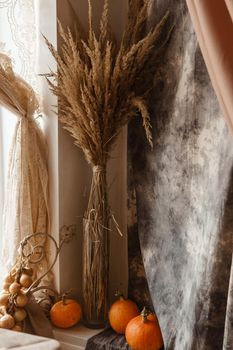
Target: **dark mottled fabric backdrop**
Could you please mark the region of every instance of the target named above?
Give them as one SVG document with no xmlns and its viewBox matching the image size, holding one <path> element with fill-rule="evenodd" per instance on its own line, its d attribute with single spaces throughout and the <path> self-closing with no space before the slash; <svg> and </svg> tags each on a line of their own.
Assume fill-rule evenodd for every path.
<svg viewBox="0 0 233 350">
<path fill-rule="evenodd" d="M 147 146 L 140 121 L 133 122 L 129 128 L 129 288 L 130 295 L 141 304 L 150 304 L 150 295 L 163 332 L 166 350 L 233 350 L 233 279 L 232 274 L 233 188 L 232 166 L 233 162 L 233 139 L 226 126 L 207 73 L 184 0 L 158 0 L 155 7 L 151 11 L 154 20 L 163 13 L 166 8 L 170 8 L 175 27 L 164 58 L 160 64 L 155 88 L 151 100 L 154 147 L 152 151 Z M 140 256 L 141 250 L 150 293 L 147 289 L 147 284 Z"/>
</svg>

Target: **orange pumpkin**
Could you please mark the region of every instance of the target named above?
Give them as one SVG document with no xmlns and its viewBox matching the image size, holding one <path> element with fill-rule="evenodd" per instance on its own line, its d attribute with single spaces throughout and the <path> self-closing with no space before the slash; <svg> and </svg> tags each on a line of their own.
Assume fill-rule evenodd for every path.
<svg viewBox="0 0 233 350">
<path fill-rule="evenodd" d="M 50 315 L 51 321 L 56 327 L 63 328 L 69 328 L 73 326 L 79 322 L 81 318 L 82 314 L 82 312 L 80 304 L 76 301 L 72 299 L 66 299 L 64 298 L 60 301 L 56 302 L 53 306 L 50 311 Z"/>
<path fill-rule="evenodd" d="M 163 346 L 163 340 L 160 328 L 157 319 L 155 315 L 148 315 L 145 308 L 144 308 L 141 314 L 133 319 L 129 322 L 126 328 L 126 334 L 125 332 L 126 339 L 129 345 L 132 350 L 160 350 Z"/>
<path fill-rule="evenodd" d="M 128 299 L 126 299 L 121 295 L 119 295 L 119 300 L 115 301 L 110 308 L 109 313 L 109 320 L 110 324 L 114 331 L 120 334 L 124 334 L 125 332 L 126 327 L 130 320 L 138 315 L 139 315 L 139 310 L 137 304 L 132 301 Z"/>
<path fill-rule="evenodd" d="M 147 319 L 151 321 L 153 321 L 157 323 L 158 323 L 158 321 L 157 317 L 154 313 L 150 313 L 147 315 Z"/>
</svg>

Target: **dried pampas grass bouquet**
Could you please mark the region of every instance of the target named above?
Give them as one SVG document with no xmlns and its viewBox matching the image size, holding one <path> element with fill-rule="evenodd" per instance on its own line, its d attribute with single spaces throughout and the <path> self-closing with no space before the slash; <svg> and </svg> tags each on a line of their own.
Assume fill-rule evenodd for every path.
<svg viewBox="0 0 233 350">
<path fill-rule="evenodd" d="M 100 33 L 98 38 L 94 31 L 91 0 L 88 0 L 89 6 L 89 31 L 85 38 L 77 31 L 74 37 L 69 29 L 65 30 L 59 25 L 60 34 L 63 40 L 60 55 L 50 43 L 45 39 L 49 49 L 57 63 L 57 71 L 46 75 L 47 80 L 53 93 L 58 97 L 59 105 L 58 117 L 63 126 L 71 135 L 74 139 L 74 143 L 83 150 L 87 161 L 91 166 L 93 171 L 93 176 L 88 205 L 84 216 L 83 261 L 83 283 L 84 317 L 87 325 L 91 327 L 102 327 L 106 320 L 107 306 L 109 239 L 109 221 L 112 216 L 108 202 L 106 176 L 106 166 L 112 148 L 122 128 L 135 116 L 140 114 L 148 143 L 152 146 L 151 126 L 147 103 L 156 70 L 155 58 L 164 43 L 157 44 L 162 30 L 168 16 L 168 12 L 149 32 L 145 31 L 148 19 L 147 15 L 150 4 L 150 0 L 131 0 L 128 19 L 125 30 L 120 43 L 117 45 L 109 28 L 109 2 L 105 0 L 100 25 Z"/>
</svg>

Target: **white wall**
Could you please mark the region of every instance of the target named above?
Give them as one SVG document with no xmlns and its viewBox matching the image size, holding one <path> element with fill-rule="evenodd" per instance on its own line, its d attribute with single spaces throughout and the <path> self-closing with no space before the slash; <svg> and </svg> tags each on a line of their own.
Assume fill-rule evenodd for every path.
<svg viewBox="0 0 233 350">
<path fill-rule="evenodd" d="M 58 122 L 56 114 L 52 110 L 57 104 L 57 100 L 49 90 L 48 85 L 44 77 L 39 77 L 40 81 L 39 87 L 41 96 L 43 97 L 43 108 L 44 116 L 40 121 L 45 131 L 48 144 L 49 181 L 49 185 L 50 191 L 49 195 L 50 199 L 51 232 L 55 239 L 59 242 L 59 183 L 58 160 L 58 149 L 59 145 L 58 128 Z M 56 47 L 57 41 L 57 11 L 56 0 L 49 1 L 45 0 L 36 0 L 37 8 L 37 13 L 36 24 L 38 29 L 37 34 L 38 35 L 37 42 L 38 43 L 37 50 L 37 61 L 36 68 L 37 74 L 48 73 L 49 69 L 56 70 L 56 65 L 49 51 L 41 34 L 45 35 L 50 42 Z M 58 291 L 60 288 L 60 280 L 59 257 L 57 263 L 54 269 L 55 282 L 55 286 Z M 52 250 L 51 256 L 53 256 L 53 248 Z"/>
<path fill-rule="evenodd" d="M 64 247 L 60 257 L 60 277 L 61 289 L 66 290 L 73 289 L 76 296 L 81 297 L 81 255 L 82 233 L 82 219 L 87 203 L 91 178 L 91 170 L 85 160 L 81 151 L 74 145 L 72 139 L 59 125 L 59 226 L 77 224 L 77 233 L 73 243 Z M 118 144 L 113 153 L 113 157 L 108 166 L 108 183 L 112 185 L 109 191 L 110 204 L 125 237 L 121 238 L 112 225 L 110 248 L 110 298 L 113 298 L 115 289 L 121 289 L 125 294 L 127 291 L 127 240 L 126 206 L 127 202 L 126 193 L 126 130 L 119 137 Z M 68 6 L 67 1 L 59 0 L 57 2 L 58 17 L 64 25 L 72 26 L 75 19 L 73 11 L 74 9 L 84 28 L 87 28 L 87 1 L 83 0 L 77 1 L 71 0 L 73 10 Z M 118 39 L 121 34 L 124 23 L 127 6 L 127 0 L 115 0 L 110 2 L 111 21 L 113 29 Z M 103 0 L 96 0 L 92 2 L 96 25 L 102 11 Z"/>
</svg>

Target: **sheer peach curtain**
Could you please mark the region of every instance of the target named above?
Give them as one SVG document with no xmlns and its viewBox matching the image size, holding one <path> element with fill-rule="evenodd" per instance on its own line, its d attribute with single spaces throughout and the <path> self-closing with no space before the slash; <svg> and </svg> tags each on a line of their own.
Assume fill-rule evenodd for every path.
<svg viewBox="0 0 233 350">
<path fill-rule="evenodd" d="M 230 129 L 233 133 L 233 0 L 186 0 L 199 43 L 212 83 L 223 111 L 226 120 Z"/>
</svg>

